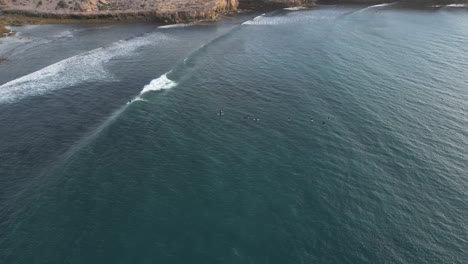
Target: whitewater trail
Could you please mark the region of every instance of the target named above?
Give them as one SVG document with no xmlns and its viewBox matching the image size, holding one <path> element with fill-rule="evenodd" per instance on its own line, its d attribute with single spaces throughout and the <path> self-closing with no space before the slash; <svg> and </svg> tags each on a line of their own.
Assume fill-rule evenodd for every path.
<svg viewBox="0 0 468 264">
<path fill-rule="evenodd" d="M 308 9 L 308 7 L 302 6 L 297 6 L 299 7 L 294 7 L 284 8 L 284 10 L 291 11 L 298 11 Z"/>
<path fill-rule="evenodd" d="M 468 7 L 468 5 L 466 4 L 448 4 L 450 5 L 446 5 L 446 7 L 458 8 L 463 7 L 461 8 L 465 7 Z"/>
<path fill-rule="evenodd" d="M 13 103 L 27 97 L 41 95 L 59 89 L 72 86 L 80 83 L 102 81 L 110 82 L 118 80 L 106 69 L 106 64 L 115 58 L 127 56 L 144 46 L 155 45 L 162 41 L 170 39 L 161 33 L 155 33 L 145 35 L 127 40 L 122 40 L 114 43 L 109 46 L 98 48 L 88 52 L 71 57 L 48 66 L 42 69 L 6 83 L 0 86 L 0 103 Z"/>
<path fill-rule="evenodd" d="M 362 11 L 378 8 L 382 8 L 392 6 L 398 4 L 398 2 L 395 2 L 391 3 L 387 3 L 374 5 L 364 8 L 358 11 Z"/>
<path fill-rule="evenodd" d="M 179 24 L 173 24 L 160 26 L 157 28 L 162 29 L 167 29 L 178 28 L 182 28 L 192 26 L 196 24 L 194 23 L 181 23 Z"/>
<path fill-rule="evenodd" d="M 274 15 L 274 12 L 269 13 L 260 15 L 250 20 L 246 21 L 241 24 L 244 26 L 273 26 L 300 23 L 319 23 L 323 21 L 332 21 L 348 15 L 370 9 L 377 8 L 381 8 L 389 6 L 396 4 L 397 3 L 390 3 L 388 4 L 384 4 L 371 6 L 349 12 L 350 11 L 338 11 L 333 8 L 335 6 L 327 6 L 323 8 L 317 9 L 310 9 L 307 7 L 299 7 L 285 8 L 282 10 L 293 11 L 305 11 L 303 12 L 288 12 L 280 16 Z"/>
<path fill-rule="evenodd" d="M 265 13 L 262 14 L 250 20 L 244 22 L 240 25 L 251 25 L 255 24 L 254 22 L 259 20 L 265 16 L 267 14 Z"/>
</svg>

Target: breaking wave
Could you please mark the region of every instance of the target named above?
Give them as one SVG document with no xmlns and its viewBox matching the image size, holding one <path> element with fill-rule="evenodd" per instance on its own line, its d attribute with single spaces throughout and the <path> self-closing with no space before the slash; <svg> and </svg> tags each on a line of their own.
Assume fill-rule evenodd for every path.
<svg viewBox="0 0 468 264">
<path fill-rule="evenodd" d="M 148 92 L 152 91 L 156 91 L 169 89 L 177 86 L 180 79 L 177 79 L 177 81 L 171 80 L 169 76 L 172 75 L 172 77 L 176 76 L 183 76 L 186 71 L 194 64 L 193 60 L 205 52 L 208 47 L 216 43 L 224 38 L 229 36 L 241 27 L 236 26 L 204 43 L 199 48 L 194 51 L 187 57 L 182 60 L 178 63 L 168 72 L 153 80 L 148 84 L 144 86 L 140 93 L 134 100 L 141 99 L 142 95 Z"/>
<path fill-rule="evenodd" d="M 376 8 L 380 8 L 392 6 L 398 3 L 399 2 L 395 2 L 391 3 L 387 3 L 374 5 L 367 7 L 361 10 L 367 10 Z"/>
<path fill-rule="evenodd" d="M 250 20 L 243 22 L 242 25 L 251 25 L 255 24 L 255 22 L 259 20 L 265 16 L 266 14 L 267 13 L 263 13 L 263 14 L 256 17 Z"/>
<path fill-rule="evenodd" d="M 345 13 L 342 11 L 337 11 L 333 9 L 325 9 L 311 10 L 305 7 L 298 7 L 294 8 L 289 8 L 286 10 L 310 10 L 305 12 L 289 12 L 283 15 L 276 15 L 273 13 L 263 14 L 245 22 L 241 25 L 256 26 L 270 26 L 287 24 L 302 23 L 314 22 L 319 21 L 329 21 L 334 20 Z"/>
<path fill-rule="evenodd" d="M 307 7 L 301 6 L 297 6 L 299 7 L 294 7 L 284 8 L 284 10 L 292 11 L 296 11 L 308 9 Z"/>
<path fill-rule="evenodd" d="M 396 2 L 392 2 L 394 3 L 387 3 L 374 5 L 369 7 L 370 8 L 374 8 L 383 7 L 392 6 L 398 3 Z"/>
<path fill-rule="evenodd" d="M 450 5 L 446 5 L 446 7 L 455 8 L 463 8 L 468 7 L 468 5 L 466 4 L 448 4 Z"/>
<path fill-rule="evenodd" d="M 173 24 L 160 26 L 157 28 L 164 29 L 177 28 L 181 28 L 191 26 L 194 24 L 192 23 L 182 23 L 178 24 Z"/>
<path fill-rule="evenodd" d="M 140 95 L 150 91 L 156 91 L 160 90 L 169 89 L 177 85 L 177 83 L 171 80 L 170 80 L 167 75 L 171 72 L 167 72 L 159 77 L 159 78 L 152 80 L 148 85 L 144 86 L 144 87 L 140 93 Z"/>
<path fill-rule="evenodd" d="M 51 91 L 90 81 L 115 81 L 114 76 L 107 71 L 106 64 L 114 58 L 126 56 L 132 53 L 142 46 L 153 45 L 166 38 L 160 34 L 145 35 L 127 40 L 122 40 L 114 43 L 109 46 L 97 49 L 71 57 L 19 78 L 6 83 L 0 86 L 0 103 L 12 103 L 27 97 L 41 95 Z"/>
<path fill-rule="evenodd" d="M 72 31 L 73 30 L 67 30 L 60 32 L 54 35 L 53 37 L 56 38 L 70 38 L 74 37 L 74 35 Z"/>
</svg>

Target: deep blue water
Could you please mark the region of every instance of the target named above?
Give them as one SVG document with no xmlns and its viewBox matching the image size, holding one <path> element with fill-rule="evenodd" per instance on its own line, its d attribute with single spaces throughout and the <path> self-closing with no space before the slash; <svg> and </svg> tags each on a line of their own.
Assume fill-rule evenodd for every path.
<svg viewBox="0 0 468 264">
<path fill-rule="evenodd" d="M 298 11 L 280 10 L 258 16 L 246 14 L 226 18 L 218 22 L 172 27 L 160 27 L 152 24 L 59 25 L 21 27 L 17 37 L 6 39 L 0 46 L 0 55 L 9 57 L 9 61 L 0 65 L 0 263 L 468 263 L 468 12 L 463 8 L 404 9 L 396 5 L 368 6 L 324 6 Z"/>
</svg>

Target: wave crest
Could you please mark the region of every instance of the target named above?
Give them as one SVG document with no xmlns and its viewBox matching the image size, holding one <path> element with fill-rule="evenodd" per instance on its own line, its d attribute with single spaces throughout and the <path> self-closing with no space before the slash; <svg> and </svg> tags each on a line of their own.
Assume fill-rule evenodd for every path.
<svg viewBox="0 0 468 264">
<path fill-rule="evenodd" d="M 144 86 L 144 87 L 140 93 L 140 95 L 150 91 L 156 91 L 160 90 L 169 89 L 177 85 L 177 83 L 171 80 L 170 80 L 167 75 L 171 72 L 167 72 L 159 77 L 159 78 L 152 80 L 148 85 Z"/>
<path fill-rule="evenodd" d="M 188 27 L 193 25 L 194 23 L 182 23 L 178 24 L 172 24 L 160 26 L 157 28 L 162 29 L 179 28 Z"/>
<path fill-rule="evenodd" d="M 242 25 L 250 25 L 257 24 L 254 22 L 260 19 L 266 15 L 266 13 L 263 13 L 263 14 L 256 17 L 250 20 L 243 22 Z"/>
<path fill-rule="evenodd" d="M 468 7 L 468 5 L 466 4 L 448 4 L 450 5 L 446 5 L 446 7 L 455 8 L 463 8 Z"/>
<path fill-rule="evenodd" d="M 308 7 L 300 6 L 296 7 L 292 7 L 284 8 L 284 10 L 292 11 L 296 11 L 308 9 Z"/>
</svg>

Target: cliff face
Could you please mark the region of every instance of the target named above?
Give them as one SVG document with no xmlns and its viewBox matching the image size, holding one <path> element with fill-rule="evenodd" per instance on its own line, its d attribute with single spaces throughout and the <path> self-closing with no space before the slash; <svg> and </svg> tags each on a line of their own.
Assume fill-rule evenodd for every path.
<svg viewBox="0 0 468 264">
<path fill-rule="evenodd" d="M 30 14 L 48 17 L 69 18 L 67 17 L 77 18 L 82 17 L 86 18 L 113 17 L 125 19 L 126 18 L 152 18 L 169 22 L 180 22 L 201 19 L 214 19 L 219 14 L 237 10 L 238 0 L 0 0 L 0 9 L 7 12 Z"/>
</svg>

